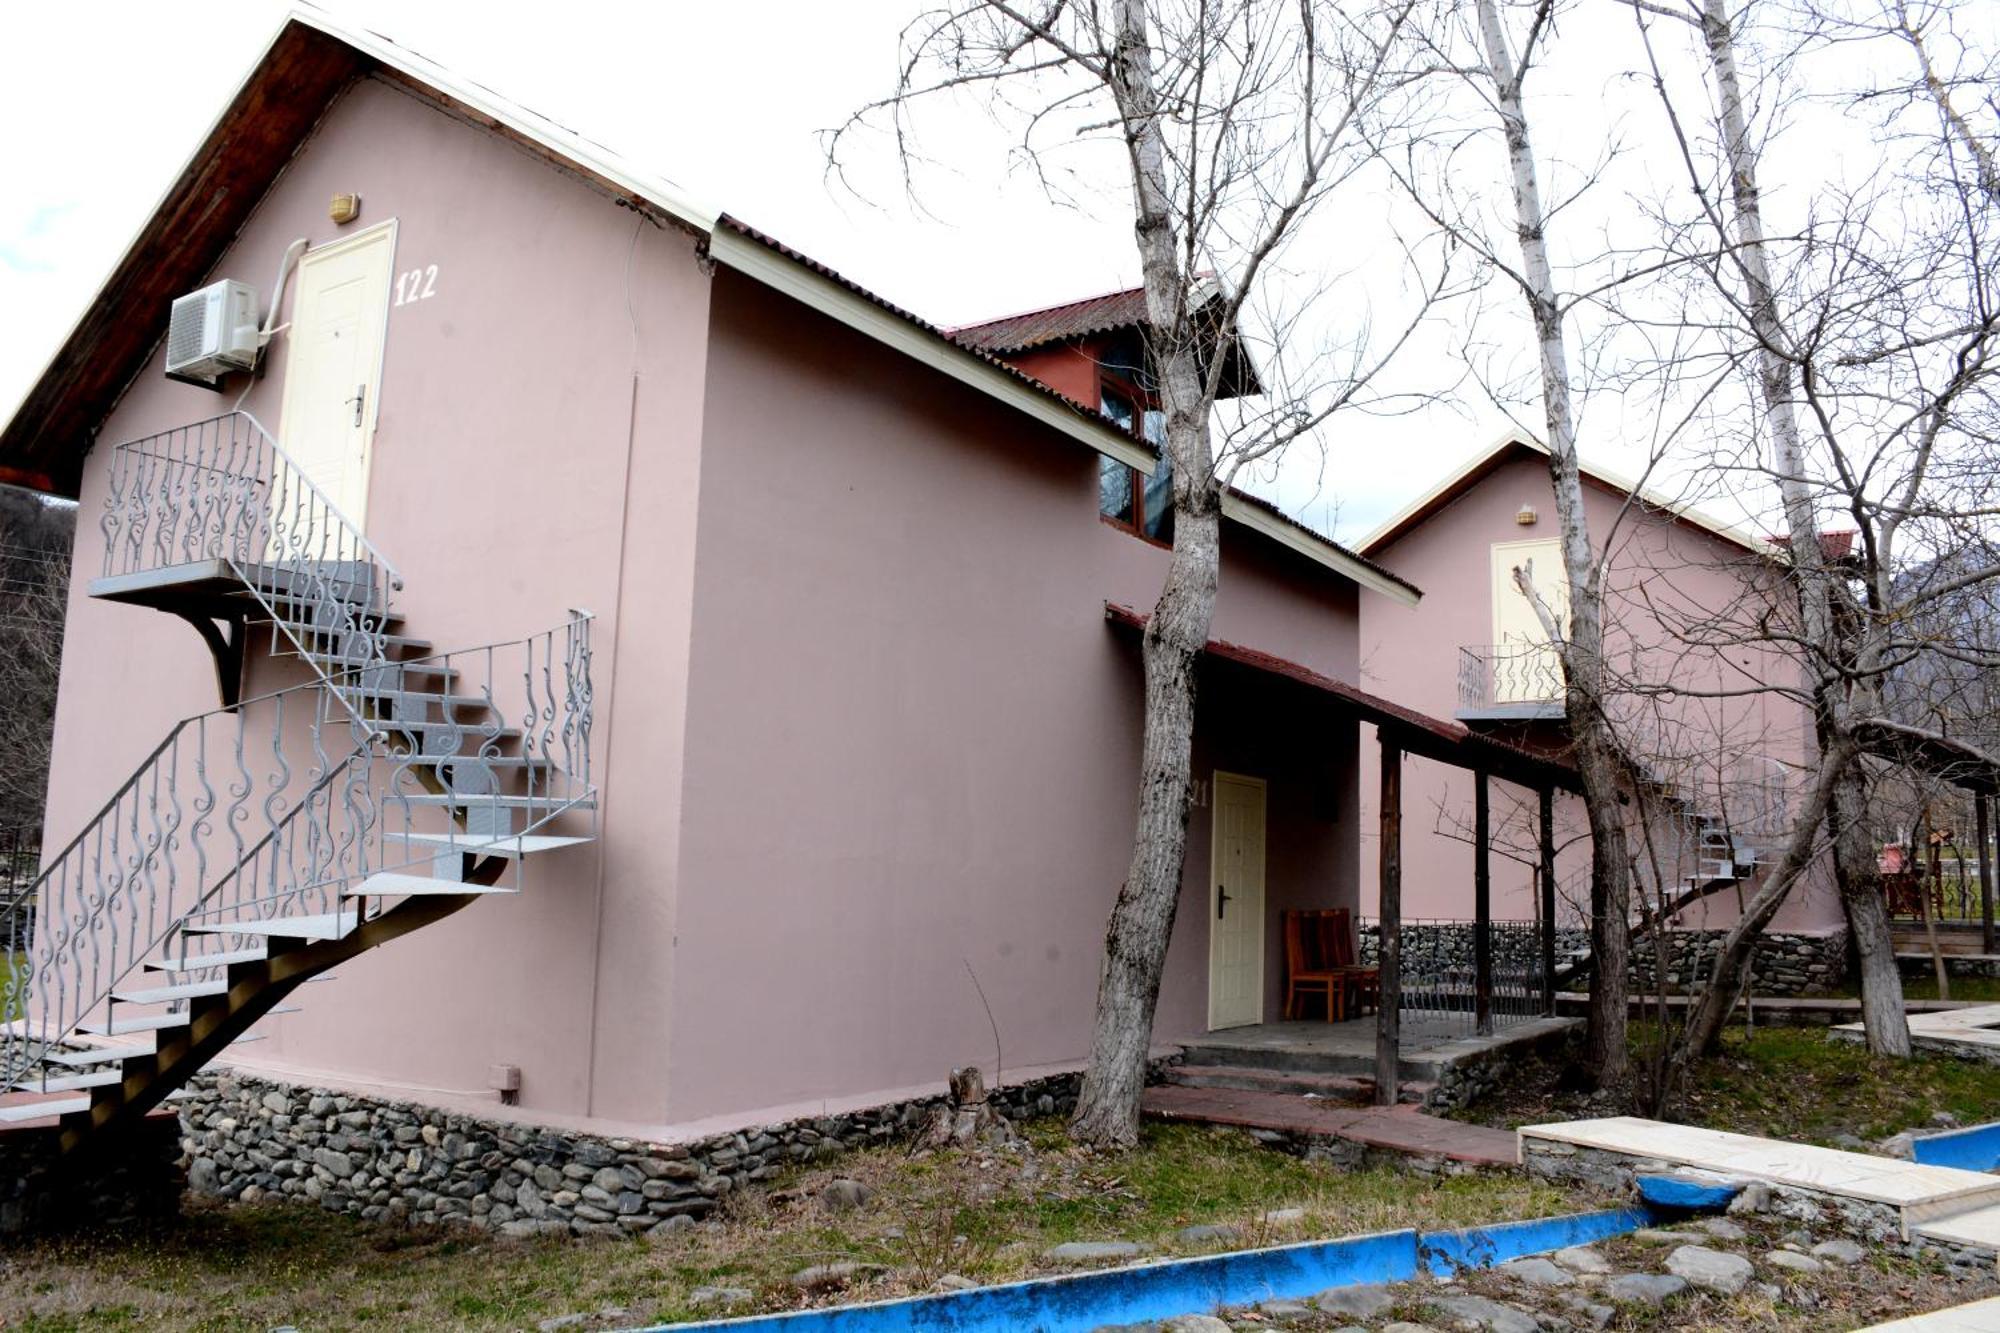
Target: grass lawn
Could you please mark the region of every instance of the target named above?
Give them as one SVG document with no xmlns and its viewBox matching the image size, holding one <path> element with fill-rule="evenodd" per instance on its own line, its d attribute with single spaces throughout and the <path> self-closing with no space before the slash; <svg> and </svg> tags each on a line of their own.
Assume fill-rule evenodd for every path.
<svg viewBox="0 0 2000 1333">
<path fill-rule="evenodd" d="M 1747 1033 L 1739 1026 L 1726 1031 L 1719 1053 L 1698 1066 L 1679 1118 L 1688 1123 L 1737 1132 L 1829 1145 L 1839 1136 L 1852 1135 L 1869 1143 L 1905 1129 L 1927 1127 L 1933 1112 L 1948 1111 L 1966 1123 L 2000 1119 L 2000 1068 L 1941 1056 L 1919 1055 L 1907 1061 L 1872 1058 L 1862 1045 L 1829 1040 L 1823 1028 L 1765 1027 Z M 1556 1067 L 1525 1068 L 1500 1096 L 1472 1108 L 1467 1118 L 1507 1127 L 1591 1115 L 1624 1113 L 1624 1108 L 1599 1105 L 1583 1095 L 1556 1091 Z M 1652 1033 L 1635 1024 L 1635 1060 L 1643 1058 Z"/>
<path fill-rule="evenodd" d="M 228 1330 L 387 1328 L 530 1329 L 546 1317 L 618 1307 L 605 1327 L 723 1313 L 688 1301 L 698 1286 L 741 1288 L 752 1294 L 733 1314 L 922 1292 L 950 1273 L 988 1283 L 1048 1270 L 1043 1251 L 1066 1240 L 1126 1239 L 1182 1253 L 1414 1225 L 1447 1226 L 1572 1211 L 1606 1202 L 1509 1173 L 1433 1178 L 1387 1169 L 1344 1171 L 1270 1151 L 1238 1131 L 1182 1126 L 1149 1126 L 1142 1148 L 1122 1158 L 1098 1158 L 1069 1149 L 1057 1121 L 1030 1126 L 1030 1153 L 949 1153 L 913 1158 L 896 1148 L 853 1154 L 734 1197 L 718 1222 L 662 1240 L 504 1242 L 466 1231 L 422 1231 L 366 1224 L 287 1205 L 196 1206 L 181 1226 L 148 1238 L 57 1242 L 0 1251 L 0 1328 L 19 1330 L 126 1328 Z M 882 1266 L 849 1290 L 808 1295 L 790 1280 L 803 1268 L 840 1262 Z M 825 1183 L 844 1175 L 875 1189 L 875 1198 L 855 1212 L 831 1215 L 816 1197 Z M 1185 1243 L 1176 1233 L 1192 1224 L 1232 1223 L 1236 1237 Z M 1303 1219 L 1283 1226 L 1262 1219 L 1265 1210 L 1303 1208 Z"/>
</svg>

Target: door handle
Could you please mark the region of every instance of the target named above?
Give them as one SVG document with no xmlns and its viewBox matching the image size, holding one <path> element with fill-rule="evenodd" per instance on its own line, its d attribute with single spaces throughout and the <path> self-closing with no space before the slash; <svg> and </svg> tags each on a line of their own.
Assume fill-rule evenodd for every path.
<svg viewBox="0 0 2000 1333">
<path fill-rule="evenodd" d="M 1223 919 L 1225 912 L 1226 904 L 1231 897 L 1223 886 L 1218 885 L 1217 912 L 1217 920 Z"/>
<path fill-rule="evenodd" d="M 357 386 L 357 394 L 350 400 L 354 405 L 354 414 L 353 425 L 358 428 L 363 424 L 366 387 L 365 383 Z"/>
</svg>

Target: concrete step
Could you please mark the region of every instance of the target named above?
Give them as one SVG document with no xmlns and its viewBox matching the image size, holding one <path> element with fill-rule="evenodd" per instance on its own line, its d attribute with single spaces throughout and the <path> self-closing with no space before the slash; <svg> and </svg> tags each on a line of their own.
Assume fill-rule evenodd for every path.
<svg viewBox="0 0 2000 1333">
<path fill-rule="evenodd" d="M 1949 1214 L 1919 1224 L 1913 1229 L 1920 1236 L 1946 1244 L 2000 1255 L 2000 1203 Z"/>
<path fill-rule="evenodd" d="M 403 843 L 414 851 L 420 850 L 435 853 L 457 853 L 481 856 L 515 858 L 559 850 L 592 842 L 589 837 L 527 834 L 499 836 L 445 833 L 394 832 L 385 835 L 385 841 Z"/>
<path fill-rule="evenodd" d="M 91 1100 L 88 1096 L 70 1097 L 51 1095 L 0 1107 L 0 1124 L 17 1124 L 49 1117 L 61 1116 L 90 1109 Z"/>
<path fill-rule="evenodd" d="M 139 1005 L 169 1003 L 182 1000 L 226 994 L 229 988 L 227 980 L 180 983 L 161 987 L 128 989 L 122 988 L 113 990 L 111 998 L 120 1003 Z"/>
<path fill-rule="evenodd" d="M 124 1077 L 120 1069 L 105 1068 L 86 1073 L 65 1075 L 44 1080 L 29 1078 L 15 1083 L 11 1086 L 15 1091 L 38 1092 L 50 1094 L 80 1090 L 120 1083 Z"/>
<path fill-rule="evenodd" d="M 183 926 L 187 934 L 215 934 L 233 936 L 319 940 L 340 938 L 358 926 L 358 915 L 353 912 L 336 912 Z"/>
<path fill-rule="evenodd" d="M 128 1058 L 154 1055 L 154 1047 L 149 1044 L 107 1044 L 71 1050 L 49 1052 L 42 1058 L 48 1063 L 69 1067 L 82 1068 L 122 1061 Z"/>
<path fill-rule="evenodd" d="M 90 1020 L 77 1025 L 77 1031 L 92 1035 L 115 1036 L 157 1031 L 162 1029 L 187 1026 L 191 1017 L 185 1013 L 168 1013 L 143 1015 L 113 1015 L 107 1019 Z"/>
<path fill-rule="evenodd" d="M 519 890 L 510 886 L 485 886 L 427 876 L 384 872 L 370 876 L 365 880 L 344 890 L 345 897 L 464 895 L 500 895 L 517 894 Z"/>
<path fill-rule="evenodd" d="M 216 952 L 192 953 L 184 957 L 170 957 L 146 961 L 142 966 L 148 970 L 172 973 L 185 973 L 203 971 L 242 962 L 261 961 L 268 956 L 266 946 L 258 945 L 253 947 Z"/>
<path fill-rule="evenodd" d="M 1244 1065 L 1220 1064 L 1183 1065 L 1170 1066 L 1164 1073 L 1165 1081 L 1179 1086 L 1232 1089 L 1314 1096 L 1319 1099 L 1363 1105 L 1371 1103 L 1374 1095 L 1373 1078 L 1359 1076 L 1278 1070 Z"/>
</svg>

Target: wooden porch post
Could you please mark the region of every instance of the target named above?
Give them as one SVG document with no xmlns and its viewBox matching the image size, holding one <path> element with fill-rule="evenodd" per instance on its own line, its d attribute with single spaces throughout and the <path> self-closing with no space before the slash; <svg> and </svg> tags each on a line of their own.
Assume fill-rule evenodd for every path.
<svg viewBox="0 0 2000 1333">
<path fill-rule="evenodd" d="M 1545 786 L 1539 790 L 1540 948 L 1542 983 L 1542 1004 L 1544 1016 L 1556 1015 L 1556 997 L 1554 972 L 1556 945 L 1555 849 L 1553 823 L 1553 790 Z"/>
<path fill-rule="evenodd" d="M 1401 881 L 1400 848 L 1401 750 L 1395 741 L 1378 731 L 1380 754 L 1379 940 L 1378 963 L 1380 969 L 1375 1074 L 1375 1100 L 1378 1105 L 1394 1106 L 1399 1096 L 1399 1040 Z"/>
<path fill-rule="evenodd" d="M 1474 1005 L 1476 1032 L 1482 1037 L 1493 1033 L 1492 1001 L 1492 943 L 1490 857 L 1490 786 L 1487 771 L 1475 769 L 1474 814 L 1475 861 L 1474 866 Z"/>
<path fill-rule="evenodd" d="M 1992 869 L 1989 859 L 1988 845 L 1989 835 L 1989 797 L 1982 792 L 1975 795 L 1975 816 L 1979 861 L 1979 875 L 1981 895 L 1982 951 L 1991 956 L 1995 951 L 1995 911 Z"/>
</svg>

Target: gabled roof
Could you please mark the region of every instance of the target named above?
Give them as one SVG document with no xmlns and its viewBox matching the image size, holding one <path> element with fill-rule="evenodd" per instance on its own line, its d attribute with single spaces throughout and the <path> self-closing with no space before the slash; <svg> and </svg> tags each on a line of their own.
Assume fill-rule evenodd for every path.
<svg viewBox="0 0 2000 1333">
<path fill-rule="evenodd" d="M 198 286 L 220 261 L 258 204 L 343 90 L 370 74 L 439 104 L 592 183 L 615 198 L 695 235 L 716 264 L 733 269 L 1112 458 L 1151 473 L 1158 453 L 1097 414 L 972 343 L 956 341 L 945 331 L 734 218 L 697 203 L 671 181 L 637 167 L 600 145 L 375 33 L 344 29 L 317 10 L 290 12 L 231 100 L 112 269 L 84 313 L 0 432 L 0 481 L 74 497 L 90 436 L 163 338 L 172 298 Z M 1414 603 L 1414 589 L 1329 541 L 1300 528 L 1282 541 L 1342 576 Z"/>
<path fill-rule="evenodd" d="M 1510 431 L 1376 528 L 1357 545 L 1363 557 L 1375 558 L 1389 545 L 1436 514 L 1511 458 L 1527 455 L 1546 460 L 1550 452 L 1546 445 L 1525 435 Z M 1585 479 L 1623 497 L 1632 496 L 1649 508 L 1706 531 L 1755 555 L 1770 556 L 1770 551 L 1749 534 L 1712 517 L 1693 506 L 1646 487 L 1618 473 L 1580 460 L 1580 472 Z"/>
</svg>

